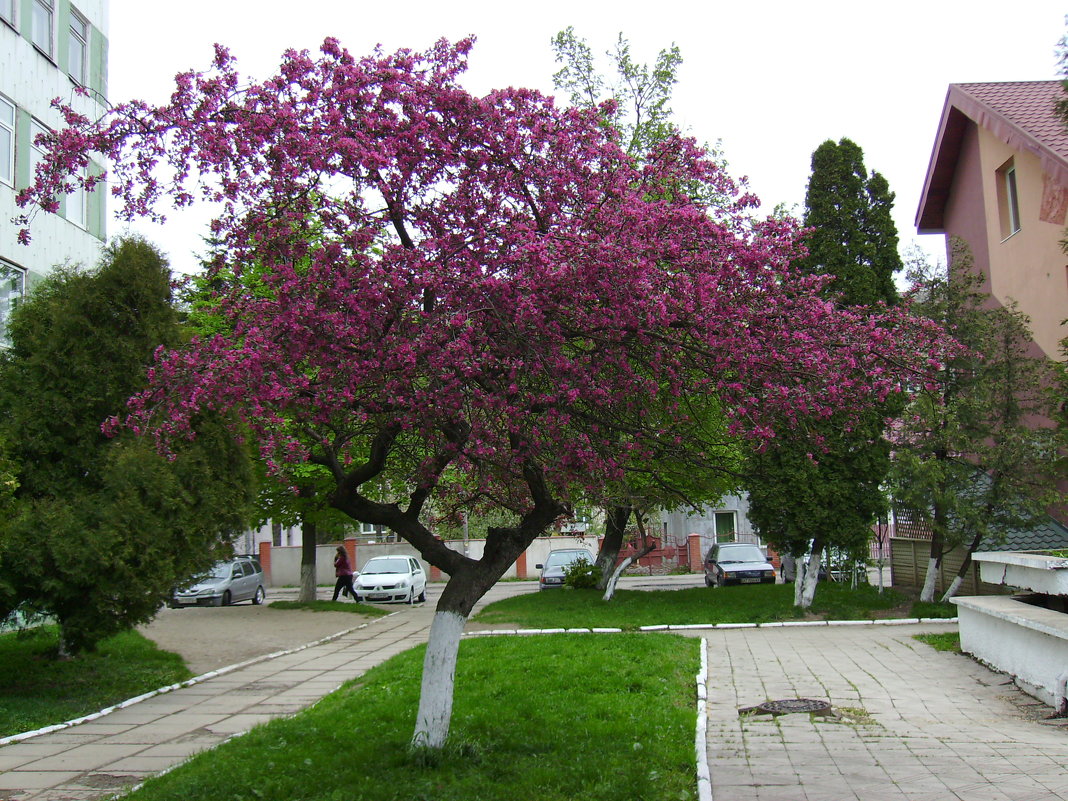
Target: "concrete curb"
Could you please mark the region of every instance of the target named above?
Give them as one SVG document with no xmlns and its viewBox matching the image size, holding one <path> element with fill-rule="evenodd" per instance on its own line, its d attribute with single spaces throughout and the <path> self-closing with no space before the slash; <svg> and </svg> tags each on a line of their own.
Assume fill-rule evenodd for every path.
<svg viewBox="0 0 1068 801">
<path fill-rule="evenodd" d="M 843 626 L 881 625 L 885 626 L 947 623 L 958 623 L 958 617 L 951 618 L 917 618 L 822 621 L 791 621 L 760 623 L 683 624 L 659 624 L 638 627 L 637 631 L 643 632 L 746 629 L 755 628 L 814 627 Z M 526 628 L 524 629 L 493 629 L 463 633 L 461 637 L 470 638 L 485 636 L 528 635 L 567 633 L 623 633 L 622 628 L 554 628 L 544 629 Z"/>
<path fill-rule="evenodd" d="M 707 691 L 708 669 L 708 641 L 702 637 L 700 652 L 700 668 L 696 678 L 697 702 L 697 720 L 695 736 L 695 745 L 697 777 L 698 801 L 713 801 L 707 742 Z"/>
<path fill-rule="evenodd" d="M 118 710 L 123 709 L 154 697 L 186 687 L 195 685 L 216 677 L 259 663 L 294 653 L 329 642 L 397 614 L 393 613 L 363 623 L 359 625 L 300 646 L 267 654 L 208 672 L 181 682 L 169 685 L 123 701 L 91 714 L 35 730 L 23 732 L 0 739 L 0 747 L 12 743 L 26 740 L 96 720 Z"/>
</svg>

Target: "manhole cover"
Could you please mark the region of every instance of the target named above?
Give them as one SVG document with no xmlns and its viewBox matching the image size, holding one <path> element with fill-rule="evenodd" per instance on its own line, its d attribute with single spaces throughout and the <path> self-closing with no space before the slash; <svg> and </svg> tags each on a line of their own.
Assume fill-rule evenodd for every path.
<svg viewBox="0 0 1068 801">
<path fill-rule="evenodd" d="M 769 714 L 774 716 L 795 713 L 805 713 L 821 715 L 831 714 L 831 707 L 829 703 L 821 700 L 799 698 L 768 701 L 753 707 L 746 708 L 739 710 L 740 714 Z"/>
</svg>

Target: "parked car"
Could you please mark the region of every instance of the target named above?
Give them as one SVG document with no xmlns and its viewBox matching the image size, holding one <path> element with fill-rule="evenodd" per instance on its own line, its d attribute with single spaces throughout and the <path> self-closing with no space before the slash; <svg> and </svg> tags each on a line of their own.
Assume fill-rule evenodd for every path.
<svg viewBox="0 0 1068 801">
<path fill-rule="evenodd" d="M 364 602 L 404 602 L 409 604 L 426 601 L 426 575 L 419 561 L 412 557 L 404 555 L 376 556 L 368 560 L 354 580 L 353 585 L 357 600 Z"/>
<path fill-rule="evenodd" d="M 755 544 L 747 543 L 718 543 L 710 548 L 704 559 L 705 584 L 710 587 L 731 584 L 766 583 L 774 583 L 776 576 L 774 567 L 767 559 L 765 552 Z"/>
<path fill-rule="evenodd" d="M 264 588 L 264 572 L 257 558 L 249 556 L 240 556 L 233 559 L 221 561 L 215 564 L 207 574 L 197 578 L 192 585 L 175 591 L 169 604 L 173 608 L 188 606 L 225 606 L 241 601 L 248 600 L 257 605 L 262 604 L 266 596 Z"/>
<path fill-rule="evenodd" d="M 536 565 L 536 569 L 542 570 L 539 577 L 539 589 L 562 588 L 564 583 L 564 577 L 566 569 L 575 562 L 584 560 L 593 565 L 594 559 L 590 553 L 583 549 L 560 549 L 550 551 L 544 563 Z"/>
</svg>

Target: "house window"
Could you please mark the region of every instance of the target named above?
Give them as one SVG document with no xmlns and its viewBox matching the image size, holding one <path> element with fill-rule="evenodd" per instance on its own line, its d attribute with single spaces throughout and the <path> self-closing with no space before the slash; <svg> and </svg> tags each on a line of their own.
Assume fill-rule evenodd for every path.
<svg viewBox="0 0 1068 801">
<path fill-rule="evenodd" d="M 70 30 L 68 60 L 68 72 L 71 78 L 84 87 L 87 83 L 89 42 L 89 26 L 86 20 L 72 9 L 70 16 Z"/>
<path fill-rule="evenodd" d="M 0 260 L 0 346 L 6 347 L 10 346 L 10 341 L 7 336 L 7 326 L 10 314 L 24 293 L 25 289 L 25 271 Z"/>
<path fill-rule="evenodd" d="M 81 185 L 76 185 L 74 190 L 66 196 L 66 202 L 65 215 L 67 220 L 84 229 L 87 225 L 87 194 L 85 189 Z M 85 179 L 85 171 L 81 169 L 75 177 L 79 179 Z"/>
<path fill-rule="evenodd" d="M 1011 158 L 997 170 L 997 197 L 1002 239 L 1007 239 L 1021 229 L 1017 184 L 1017 175 L 1014 162 Z"/>
<path fill-rule="evenodd" d="M 1 19 L 14 27 L 16 25 L 15 18 L 16 0 L 0 0 L 0 19 Z"/>
<path fill-rule="evenodd" d="M 33 44 L 42 52 L 50 58 L 54 58 L 53 43 L 54 0 L 33 0 L 32 11 L 32 20 L 31 35 Z"/>
<path fill-rule="evenodd" d="M 31 185 L 36 179 L 36 169 L 38 164 L 44 159 L 45 153 L 36 143 L 37 137 L 43 134 L 47 134 L 49 131 L 46 127 L 36 120 L 31 121 L 30 139 L 31 143 L 29 165 L 29 178 Z"/>
<path fill-rule="evenodd" d="M 13 186 L 14 166 L 15 118 L 15 108 L 14 104 L 0 96 L 0 182 Z"/>
<path fill-rule="evenodd" d="M 736 523 L 736 513 L 732 511 L 730 512 L 716 512 L 714 516 L 716 539 L 717 542 L 735 542 L 737 530 Z"/>
</svg>

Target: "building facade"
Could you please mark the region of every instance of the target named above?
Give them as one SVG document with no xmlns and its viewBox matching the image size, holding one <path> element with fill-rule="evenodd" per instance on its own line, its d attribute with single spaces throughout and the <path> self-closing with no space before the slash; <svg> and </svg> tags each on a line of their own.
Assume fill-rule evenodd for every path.
<svg viewBox="0 0 1068 801">
<path fill-rule="evenodd" d="M 76 191 L 62 199 L 59 215 L 39 213 L 33 218 L 32 243 L 28 246 L 17 243 L 18 226 L 12 219 L 27 212 L 15 205 L 16 192 L 28 186 L 41 153 L 34 143 L 37 134 L 62 126 L 61 114 L 50 105 L 57 97 L 91 119 L 102 115 L 107 99 L 108 27 L 108 0 L 0 0 L 0 338 L 11 308 L 33 283 L 62 263 L 96 265 L 106 233 L 106 201 L 103 186 L 91 193 Z M 93 174 L 103 171 L 100 165 L 89 164 Z"/>
<path fill-rule="evenodd" d="M 1034 344 L 1049 358 L 1061 360 L 1060 342 L 1068 332 L 1060 325 L 1068 316 L 1068 258 L 1062 248 L 1068 209 L 1068 129 L 1055 112 L 1054 103 L 1065 97 L 1060 81 L 951 84 L 944 105 L 916 219 L 918 233 L 939 233 L 965 241 L 993 299 L 1004 306 L 1013 300 L 1030 319 Z"/>
</svg>

